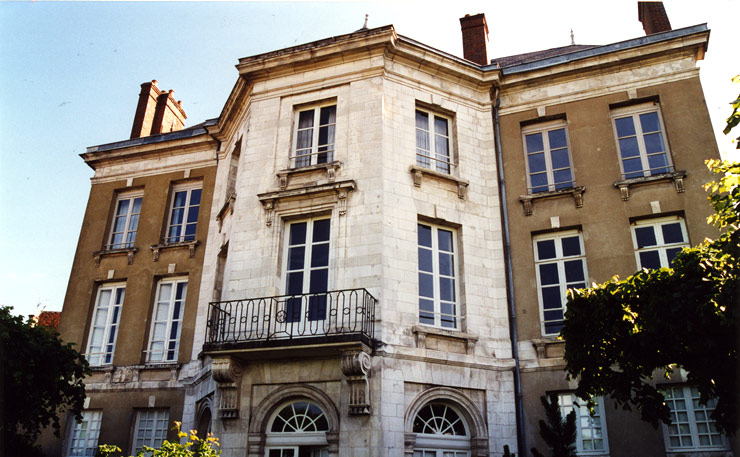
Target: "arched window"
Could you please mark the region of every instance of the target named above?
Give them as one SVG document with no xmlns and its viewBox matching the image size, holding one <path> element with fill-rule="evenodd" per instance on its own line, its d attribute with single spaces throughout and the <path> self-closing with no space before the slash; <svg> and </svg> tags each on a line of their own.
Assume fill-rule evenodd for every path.
<svg viewBox="0 0 740 457">
<path fill-rule="evenodd" d="M 328 457 L 328 445 L 326 434 L 329 430 L 329 423 L 325 412 L 316 404 L 308 400 L 291 401 L 278 407 L 275 413 L 268 424 L 266 440 L 266 457 Z"/>
<path fill-rule="evenodd" d="M 413 423 L 413 432 L 417 434 L 414 450 L 414 457 L 470 457 L 470 434 L 468 426 L 462 416 L 449 404 L 441 402 L 430 402 L 421 408 L 415 417 Z"/>
</svg>

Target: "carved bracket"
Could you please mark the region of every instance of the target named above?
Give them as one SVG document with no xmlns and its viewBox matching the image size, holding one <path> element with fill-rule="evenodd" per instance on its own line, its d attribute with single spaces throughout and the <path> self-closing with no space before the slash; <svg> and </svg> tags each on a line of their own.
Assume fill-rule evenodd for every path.
<svg viewBox="0 0 740 457">
<path fill-rule="evenodd" d="M 343 373 L 347 378 L 350 390 L 349 409 L 349 415 L 368 415 L 371 413 L 370 406 L 370 394 L 368 378 L 371 370 L 371 357 L 366 353 L 359 350 L 352 350 L 343 352 L 341 360 L 341 368 Z"/>
<path fill-rule="evenodd" d="M 242 374 L 242 367 L 238 362 L 229 357 L 213 359 L 211 367 L 212 376 L 217 383 L 219 397 L 218 408 L 218 417 L 221 419 L 235 419 L 239 417 L 240 401 L 240 382 Z"/>
<path fill-rule="evenodd" d="M 465 199 L 469 182 L 466 180 L 450 174 L 439 172 L 416 165 L 412 165 L 409 169 L 413 179 L 413 183 L 415 187 L 421 187 L 423 177 L 426 176 L 442 181 L 446 181 L 452 183 L 456 186 L 458 198 Z"/>
<path fill-rule="evenodd" d="M 585 186 L 578 186 L 573 188 L 551 191 L 541 192 L 525 195 L 520 195 L 519 199 L 523 206 L 524 215 L 529 216 L 533 214 L 533 206 L 535 200 L 553 198 L 569 195 L 573 196 L 575 207 L 578 208 L 583 208 L 583 194 L 585 191 Z"/>
<path fill-rule="evenodd" d="M 127 258 L 128 265 L 132 265 L 134 260 L 134 255 L 138 252 L 138 248 L 132 247 L 133 248 L 112 249 L 96 251 L 92 253 L 95 267 L 100 267 L 101 257 L 109 255 L 121 255 L 125 254 Z"/>
<path fill-rule="evenodd" d="M 153 256 L 153 261 L 156 262 L 159 260 L 161 250 L 168 248 L 187 247 L 189 251 L 189 257 L 194 259 L 196 247 L 201 243 L 197 240 L 189 241 L 173 243 L 158 244 L 150 246 Z"/>
<path fill-rule="evenodd" d="M 664 181 L 672 180 L 677 193 L 682 193 L 685 191 L 684 184 L 684 179 L 687 175 L 686 171 L 674 171 L 676 172 L 671 172 L 659 174 L 653 176 L 630 178 L 615 182 L 614 187 L 619 189 L 622 200 L 627 202 L 630 198 L 630 187 L 638 185 L 654 183 Z"/>
</svg>

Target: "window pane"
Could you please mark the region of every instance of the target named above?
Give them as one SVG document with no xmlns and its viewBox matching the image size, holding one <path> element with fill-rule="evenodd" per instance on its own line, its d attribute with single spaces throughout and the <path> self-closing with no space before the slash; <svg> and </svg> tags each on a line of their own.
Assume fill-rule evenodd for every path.
<svg viewBox="0 0 740 457">
<path fill-rule="evenodd" d="M 416 127 L 427 131 L 429 130 L 429 125 L 428 114 L 424 112 L 418 111 L 416 111 Z"/>
<path fill-rule="evenodd" d="M 640 268 L 656 269 L 661 268 L 660 260 L 658 251 L 648 251 L 639 253 L 640 261 Z"/>
<path fill-rule="evenodd" d="M 299 123 L 298 128 L 301 129 L 308 128 L 313 126 L 314 114 L 314 110 L 313 109 L 309 110 L 303 111 L 299 113 Z"/>
<path fill-rule="evenodd" d="M 528 156 L 529 170 L 530 173 L 534 173 L 541 172 L 546 170 L 546 166 L 545 157 L 544 153 L 537 153 L 535 154 L 531 154 Z"/>
<path fill-rule="evenodd" d="M 317 270 L 312 270 L 310 277 L 310 286 L 309 293 L 315 293 L 326 292 L 328 288 L 328 269 L 319 269 Z"/>
<path fill-rule="evenodd" d="M 681 224 L 677 222 L 675 223 L 665 224 L 661 225 L 661 229 L 663 238 L 665 244 L 674 243 L 680 243 L 685 241 L 683 235 L 681 228 Z"/>
<path fill-rule="evenodd" d="M 615 119 L 615 123 L 617 131 L 618 137 L 634 136 L 636 133 L 632 117 L 627 117 Z"/>
<path fill-rule="evenodd" d="M 562 306 L 562 298 L 561 291 L 559 285 L 554 287 L 542 287 L 542 293 L 543 307 L 545 310 L 554 309 L 560 309 Z"/>
<path fill-rule="evenodd" d="M 563 170 L 559 170 L 554 172 L 554 183 L 556 184 L 555 189 L 567 188 L 572 187 L 572 177 L 570 169 L 565 169 Z"/>
<path fill-rule="evenodd" d="M 431 228 L 432 227 L 419 224 L 418 227 L 418 244 L 421 246 L 432 247 Z"/>
<path fill-rule="evenodd" d="M 556 149 L 551 151 L 551 156 L 553 169 L 565 168 L 569 168 L 570 164 L 569 163 L 568 149 Z"/>
<path fill-rule="evenodd" d="M 544 240 L 542 241 L 537 241 L 536 245 L 537 247 L 537 256 L 538 260 L 542 260 L 554 258 L 556 257 L 555 244 L 555 240 Z"/>
<path fill-rule="evenodd" d="M 638 249 L 646 246 L 653 246 L 657 244 L 654 228 L 651 226 L 647 227 L 640 227 L 635 229 L 635 234 L 637 239 Z"/>
<path fill-rule="evenodd" d="M 439 250 L 449 252 L 453 252 L 452 243 L 452 232 L 448 231 L 449 230 L 438 229 L 438 246 Z"/>
<path fill-rule="evenodd" d="M 449 254 L 440 252 L 439 257 L 439 274 L 446 276 L 454 276 L 453 271 L 453 256 Z"/>
<path fill-rule="evenodd" d="M 568 283 L 578 282 L 584 280 L 583 261 L 579 259 L 580 260 L 576 260 L 568 261 L 564 262 L 566 281 Z"/>
<path fill-rule="evenodd" d="M 305 246 L 298 246 L 296 247 L 292 247 L 289 249 L 288 260 L 288 270 L 298 270 L 303 268 L 305 263 Z"/>
<path fill-rule="evenodd" d="M 620 152 L 622 158 L 626 158 L 639 157 L 640 154 L 638 142 L 636 137 L 627 137 L 619 140 Z"/>
<path fill-rule="evenodd" d="M 559 282 L 557 263 L 553 263 L 549 264 L 543 264 L 539 265 L 540 278 L 541 284 L 545 285 L 556 284 L 560 283 Z"/>
<path fill-rule="evenodd" d="M 666 251 L 667 257 L 667 261 L 670 263 L 668 264 L 672 263 L 672 262 L 675 257 L 683 248 L 674 248 L 670 249 L 667 249 Z"/>
<path fill-rule="evenodd" d="M 562 242 L 563 256 L 568 256 L 581 255 L 580 239 L 577 235 L 572 237 L 568 237 L 562 238 Z"/>
<path fill-rule="evenodd" d="M 643 134 L 650 132 L 656 132 L 661 131 L 657 112 L 651 112 L 649 113 L 640 114 L 640 123 L 642 128 Z"/>
<path fill-rule="evenodd" d="M 652 174 L 665 173 L 669 171 L 668 169 L 667 156 L 664 154 L 657 154 L 648 156 L 648 163 Z"/>
<path fill-rule="evenodd" d="M 454 280 L 449 278 L 440 278 L 440 300 L 450 301 L 454 300 L 455 291 L 454 290 Z"/>
<path fill-rule="evenodd" d="M 434 279 L 432 275 L 423 273 L 419 273 L 419 296 L 425 297 L 434 298 Z"/>
<path fill-rule="evenodd" d="M 334 124 L 336 121 L 336 105 L 321 108 L 320 117 L 320 125 Z"/>
<path fill-rule="evenodd" d="M 304 244 L 306 240 L 306 234 L 307 224 L 304 222 L 300 223 L 294 223 L 290 225 L 290 234 L 289 243 L 291 246 L 299 244 Z"/>
<path fill-rule="evenodd" d="M 565 131 L 564 127 L 563 129 L 552 130 L 548 132 L 549 145 L 551 150 L 556 149 L 562 148 L 566 148 L 567 146 Z"/>
<path fill-rule="evenodd" d="M 328 241 L 330 236 L 330 220 L 328 219 L 314 221 L 313 226 L 313 234 L 312 238 L 313 242 Z"/>
<path fill-rule="evenodd" d="M 652 154 L 666 151 L 663 142 L 662 133 L 654 133 L 645 135 L 644 134 L 644 138 L 646 149 L 647 154 Z"/>
<path fill-rule="evenodd" d="M 527 152 L 531 154 L 531 153 L 544 151 L 544 145 L 541 133 L 533 133 L 535 134 L 526 135 L 525 138 Z"/>
<path fill-rule="evenodd" d="M 547 175 L 543 172 L 544 173 L 530 175 L 530 180 L 532 188 L 531 192 L 535 193 L 540 192 L 544 192 L 549 190 L 548 181 Z"/>
<path fill-rule="evenodd" d="M 433 259 L 432 250 L 421 247 L 419 247 L 418 250 L 419 266 L 419 270 L 427 272 L 433 272 Z"/>
<path fill-rule="evenodd" d="M 329 243 L 323 243 L 312 246 L 312 251 L 311 268 L 324 267 L 328 266 L 329 260 Z"/>
</svg>

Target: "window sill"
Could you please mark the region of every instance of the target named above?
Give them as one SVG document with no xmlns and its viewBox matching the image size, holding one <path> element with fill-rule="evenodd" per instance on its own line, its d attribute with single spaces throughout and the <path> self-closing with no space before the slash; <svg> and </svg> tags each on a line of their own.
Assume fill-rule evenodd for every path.
<svg viewBox="0 0 740 457">
<path fill-rule="evenodd" d="M 465 344 L 466 352 L 468 354 L 472 354 L 474 350 L 475 344 L 478 340 L 478 336 L 468 333 L 452 330 L 447 330 L 424 325 L 416 325 L 412 327 L 412 331 L 416 336 L 416 342 L 417 348 L 426 349 L 426 340 L 427 336 L 440 337 L 460 341 Z"/>
<path fill-rule="evenodd" d="M 332 162 L 313 165 L 303 167 L 280 170 L 277 174 L 280 189 L 285 191 L 288 187 L 290 178 L 295 175 L 314 172 L 315 171 L 324 171 L 326 174 L 326 178 L 328 182 L 335 182 L 337 170 L 341 167 L 342 163 L 339 161 L 332 161 Z"/>
<path fill-rule="evenodd" d="M 569 195 L 573 197 L 576 208 L 583 208 L 583 194 L 585 191 L 585 186 L 577 186 L 575 187 L 566 189 L 535 193 L 536 194 L 521 195 L 519 199 L 523 206 L 524 214 L 525 216 L 529 216 L 533 214 L 534 201 L 542 199 L 556 198 Z"/>
<path fill-rule="evenodd" d="M 687 171 L 678 171 L 665 173 L 644 177 L 630 178 L 621 180 L 614 183 L 614 187 L 619 189 L 623 201 L 628 201 L 630 198 L 630 187 L 640 185 L 661 182 L 673 181 L 673 183 L 677 193 L 683 193 L 685 189 L 683 181 L 687 175 Z"/>
<path fill-rule="evenodd" d="M 553 358 L 563 358 L 565 341 L 555 336 L 551 337 L 548 337 L 531 340 L 536 352 L 538 359 Z"/>
<path fill-rule="evenodd" d="M 182 248 L 187 247 L 189 250 L 189 257 L 192 258 L 195 256 L 195 249 L 201 243 L 197 239 L 192 241 L 186 241 L 171 243 L 166 243 L 151 245 L 150 248 L 153 254 L 153 261 L 156 262 L 159 260 L 160 250 L 164 249 L 175 248 Z"/>
<path fill-rule="evenodd" d="M 414 185 L 416 187 L 421 187 L 422 179 L 424 176 L 445 181 L 450 182 L 457 186 L 457 190 L 458 198 L 465 199 L 468 186 L 469 186 L 469 181 L 463 179 L 452 175 L 435 171 L 416 165 L 412 165 L 409 170 L 413 177 Z"/>
<path fill-rule="evenodd" d="M 110 256 L 125 255 L 128 257 L 128 264 L 132 266 L 135 253 L 138 252 L 138 248 L 134 247 L 129 248 L 107 249 L 98 251 L 94 251 L 92 255 L 93 255 L 95 266 L 99 268 L 100 262 L 102 257 L 106 256 Z"/>
</svg>

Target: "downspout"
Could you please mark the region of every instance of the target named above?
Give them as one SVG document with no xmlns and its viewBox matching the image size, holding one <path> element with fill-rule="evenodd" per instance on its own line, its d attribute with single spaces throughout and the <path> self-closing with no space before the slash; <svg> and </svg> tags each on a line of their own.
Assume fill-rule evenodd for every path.
<svg viewBox="0 0 740 457">
<path fill-rule="evenodd" d="M 511 256 L 511 247 L 505 183 L 499 119 L 500 96 L 500 87 L 496 83 L 491 90 L 491 98 L 495 101 L 492 109 L 494 128 L 496 157 L 498 172 L 499 191 L 501 204 L 501 218 L 503 222 L 504 253 L 506 264 L 507 301 L 508 305 L 510 337 L 512 346 L 512 356 L 515 362 L 514 373 L 515 395 L 515 408 L 517 427 L 517 446 L 519 455 L 526 455 L 526 444 L 524 428 L 520 363 L 518 349 L 518 339 L 513 280 L 513 266 Z"/>
</svg>

